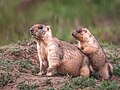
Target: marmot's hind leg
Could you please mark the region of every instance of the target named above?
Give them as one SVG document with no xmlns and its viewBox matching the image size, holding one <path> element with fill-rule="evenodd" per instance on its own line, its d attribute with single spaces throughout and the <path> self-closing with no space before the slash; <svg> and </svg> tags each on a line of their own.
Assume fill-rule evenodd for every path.
<svg viewBox="0 0 120 90">
<path fill-rule="evenodd" d="M 51 60 L 53 59 L 49 60 L 49 67 L 47 69 L 47 74 L 45 75 L 50 76 L 55 76 L 53 75 L 57 74 L 57 66 L 58 68 L 60 64 L 59 60 Z"/>
<path fill-rule="evenodd" d="M 84 58 L 86 59 L 83 59 L 82 65 L 80 69 L 80 75 L 82 76 L 89 77 L 90 75 L 90 69 L 89 62 L 88 58 Z"/>
<path fill-rule="evenodd" d="M 108 67 L 110 78 L 113 76 L 113 66 L 109 63 L 108 62 Z"/>
<path fill-rule="evenodd" d="M 102 78 L 106 80 L 108 80 L 110 78 L 108 66 L 107 62 L 104 66 L 99 69 L 99 72 Z"/>
<path fill-rule="evenodd" d="M 90 75 L 90 71 L 88 66 L 82 66 L 80 70 L 80 75 L 82 76 L 89 77 Z"/>
</svg>

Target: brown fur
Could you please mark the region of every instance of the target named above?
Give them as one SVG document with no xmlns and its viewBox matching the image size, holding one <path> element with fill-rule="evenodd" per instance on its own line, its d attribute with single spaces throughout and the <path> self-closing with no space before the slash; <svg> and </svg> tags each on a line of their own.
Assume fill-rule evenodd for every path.
<svg viewBox="0 0 120 90">
<path fill-rule="evenodd" d="M 88 55 L 88 56 L 90 60 L 90 62 L 94 70 L 98 70 L 103 79 L 109 79 L 110 75 L 113 71 L 113 68 L 111 64 L 107 62 L 107 59 L 105 53 L 101 47 L 98 42 L 95 38 L 90 32 L 87 28 L 81 28 L 77 30 L 76 30 L 72 33 L 73 37 L 78 40 L 79 46 L 79 47 L 81 50 L 81 51 L 87 55 Z"/>
<path fill-rule="evenodd" d="M 58 72 L 58 73 L 65 74 L 69 74 L 73 76 L 83 75 L 84 76 L 88 77 L 89 75 L 89 62 L 88 57 L 81 52 L 76 46 L 71 44 L 64 41 L 62 41 L 52 36 L 52 32 L 51 31 L 50 26 L 48 26 L 40 24 L 36 24 L 30 28 L 30 32 L 32 36 L 36 39 L 37 45 L 38 54 L 40 63 L 40 75 L 42 75 L 46 74 L 48 76 L 52 76 Z"/>
</svg>

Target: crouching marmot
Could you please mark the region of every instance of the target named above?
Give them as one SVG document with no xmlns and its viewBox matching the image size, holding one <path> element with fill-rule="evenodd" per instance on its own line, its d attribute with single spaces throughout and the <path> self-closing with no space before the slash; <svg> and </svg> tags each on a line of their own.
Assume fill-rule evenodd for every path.
<svg viewBox="0 0 120 90">
<path fill-rule="evenodd" d="M 77 30 L 76 30 L 72 33 L 73 37 L 78 40 L 79 47 L 84 54 L 88 55 L 88 56 L 90 60 L 90 64 L 91 64 L 93 69 L 95 70 L 99 70 L 98 71 L 103 79 L 109 79 L 109 78 L 113 71 L 113 68 L 111 64 L 107 62 L 107 58 L 104 51 L 103 50 L 98 42 L 95 38 L 90 32 L 87 28 L 81 28 Z"/>
<path fill-rule="evenodd" d="M 83 75 L 84 76 L 88 77 L 89 75 L 89 62 L 88 57 L 79 50 L 76 46 L 66 42 L 60 40 L 52 36 L 52 34 L 50 26 L 48 26 L 41 24 L 34 24 L 30 29 L 30 33 L 35 39 L 37 44 L 37 48 L 40 64 L 40 71 L 39 75 L 43 75 L 52 76 L 57 72 L 63 74 L 69 74 L 73 76 Z"/>
</svg>

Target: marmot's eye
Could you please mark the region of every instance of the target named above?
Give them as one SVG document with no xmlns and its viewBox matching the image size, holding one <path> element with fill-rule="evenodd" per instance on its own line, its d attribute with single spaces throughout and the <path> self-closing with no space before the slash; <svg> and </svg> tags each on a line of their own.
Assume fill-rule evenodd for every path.
<svg viewBox="0 0 120 90">
<path fill-rule="evenodd" d="M 82 50 L 85 50 L 83 49 L 85 48 L 81 47 Z"/>
<path fill-rule="evenodd" d="M 49 28 L 46 29 L 49 31 Z"/>
<path fill-rule="evenodd" d="M 83 31 L 81 30 L 77 30 L 77 33 L 81 33 Z"/>
<path fill-rule="evenodd" d="M 43 29 L 43 26 L 38 26 L 38 29 Z"/>
<path fill-rule="evenodd" d="M 84 32 L 87 33 L 87 31 Z"/>
</svg>

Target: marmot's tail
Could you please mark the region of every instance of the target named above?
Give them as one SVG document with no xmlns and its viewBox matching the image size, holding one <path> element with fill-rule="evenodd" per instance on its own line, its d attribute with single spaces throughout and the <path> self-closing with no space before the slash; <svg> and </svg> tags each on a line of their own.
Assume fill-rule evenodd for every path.
<svg viewBox="0 0 120 90">
<path fill-rule="evenodd" d="M 110 76 L 111 78 L 113 74 L 113 67 L 109 62 L 108 64 L 108 68 Z"/>
</svg>

